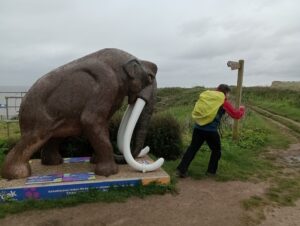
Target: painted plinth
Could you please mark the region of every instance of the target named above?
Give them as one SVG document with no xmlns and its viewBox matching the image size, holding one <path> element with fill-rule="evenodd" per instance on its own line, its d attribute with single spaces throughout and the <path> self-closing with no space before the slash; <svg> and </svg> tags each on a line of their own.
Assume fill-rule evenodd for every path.
<svg viewBox="0 0 300 226">
<path fill-rule="evenodd" d="M 31 198 L 36 199 L 49 199 L 66 197 L 66 196 L 91 189 L 98 189 L 104 191 L 113 186 L 124 187 L 126 190 L 126 186 L 136 186 L 140 184 L 146 185 L 152 182 L 156 182 L 162 184 L 166 184 L 170 183 L 170 177 L 162 168 L 152 172 L 142 173 L 136 171 L 127 165 L 119 165 L 119 173 L 108 177 L 93 175 L 95 165 L 88 162 L 88 159 L 82 158 L 77 162 L 78 159 L 74 158 L 75 159 L 64 159 L 66 163 L 56 166 L 49 166 L 41 165 L 40 160 L 31 160 L 30 162 L 32 170 L 32 178 L 35 177 L 44 179 L 48 179 L 48 175 L 51 175 L 50 182 L 40 181 L 40 183 L 27 179 L 8 180 L 0 179 L 0 202 L 4 202 L 8 200 L 23 200 Z M 141 163 L 152 163 L 153 161 L 147 156 L 138 159 L 136 160 Z M 75 175 L 74 179 L 69 176 Z"/>
</svg>

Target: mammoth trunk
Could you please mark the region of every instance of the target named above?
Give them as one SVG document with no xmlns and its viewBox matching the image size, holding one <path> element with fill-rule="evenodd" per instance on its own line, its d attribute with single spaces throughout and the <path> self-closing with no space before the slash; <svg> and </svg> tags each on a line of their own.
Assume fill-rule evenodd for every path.
<svg viewBox="0 0 300 226">
<path fill-rule="evenodd" d="M 139 119 L 135 128 L 133 136 L 132 144 L 133 148 L 132 149 L 132 153 L 133 157 L 137 157 L 144 146 L 144 144 L 146 137 L 150 121 L 153 111 L 153 103 L 152 105 L 149 101 L 146 106 L 145 106 Z"/>
<path fill-rule="evenodd" d="M 140 98 L 147 101 L 147 103 L 142 112 L 140 116 L 134 132 L 133 148 L 132 153 L 133 157 L 135 157 L 139 155 L 143 147 L 145 139 L 147 134 L 148 128 L 154 108 L 154 105 L 156 101 L 156 96 L 157 84 L 155 79 L 154 78 L 153 84 L 144 89 L 139 95 Z"/>
</svg>

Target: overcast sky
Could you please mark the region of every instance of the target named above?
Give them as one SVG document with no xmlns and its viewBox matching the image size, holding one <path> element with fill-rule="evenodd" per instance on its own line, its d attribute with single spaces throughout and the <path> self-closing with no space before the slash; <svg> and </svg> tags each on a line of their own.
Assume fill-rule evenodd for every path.
<svg viewBox="0 0 300 226">
<path fill-rule="evenodd" d="M 229 60 L 245 59 L 244 85 L 248 86 L 259 85 L 270 85 L 273 80 L 290 81 L 300 81 L 300 0 L 294 0 L 194 0 L 72 0 L 0 0 L 0 85 L 20 85 L 31 86 L 39 77 L 53 69 L 70 61 L 103 48 L 112 47 L 122 49 L 140 58 L 155 62 L 159 69 L 157 77 L 159 87 L 179 86 L 184 87 L 202 86 L 211 87 L 221 83 L 236 84 L 237 71 L 231 71 L 225 63 Z"/>
</svg>

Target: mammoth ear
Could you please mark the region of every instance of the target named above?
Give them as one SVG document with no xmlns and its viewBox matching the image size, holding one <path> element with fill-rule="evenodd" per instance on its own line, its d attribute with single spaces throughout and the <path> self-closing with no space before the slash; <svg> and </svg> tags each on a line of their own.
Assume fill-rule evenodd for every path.
<svg viewBox="0 0 300 226">
<path fill-rule="evenodd" d="M 156 75 L 158 70 L 157 65 L 151 62 L 142 60 L 141 62 L 148 70 L 148 72 L 154 79 Z"/>
<path fill-rule="evenodd" d="M 123 65 L 123 69 L 128 76 L 133 79 L 134 78 L 135 78 L 137 74 L 140 69 L 141 66 L 137 59 L 133 59 L 129 61 Z"/>
</svg>

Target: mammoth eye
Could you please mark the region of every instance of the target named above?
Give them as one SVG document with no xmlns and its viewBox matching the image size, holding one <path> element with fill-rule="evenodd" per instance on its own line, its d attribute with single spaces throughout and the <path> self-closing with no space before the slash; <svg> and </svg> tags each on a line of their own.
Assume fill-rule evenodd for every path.
<svg viewBox="0 0 300 226">
<path fill-rule="evenodd" d="M 153 75 L 149 73 L 148 75 L 148 79 L 151 83 L 153 81 L 154 77 Z"/>
</svg>

